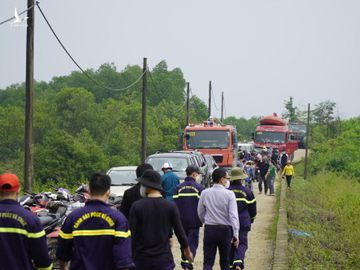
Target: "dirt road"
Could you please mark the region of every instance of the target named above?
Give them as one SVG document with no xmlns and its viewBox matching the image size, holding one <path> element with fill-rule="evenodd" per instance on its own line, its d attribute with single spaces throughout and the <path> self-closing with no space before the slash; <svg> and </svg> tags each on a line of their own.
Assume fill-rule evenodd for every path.
<svg viewBox="0 0 360 270">
<path fill-rule="evenodd" d="M 267 196 L 263 194 L 258 194 L 257 182 L 254 186 L 254 193 L 257 200 L 257 207 L 258 213 L 255 221 L 249 234 L 249 246 L 245 260 L 245 270 L 266 270 L 271 269 L 271 265 L 273 249 L 273 244 L 270 235 L 270 230 L 275 214 L 275 210 L 276 198 L 273 196 Z M 198 251 L 195 259 L 194 268 L 196 270 L 202 270 L 203 252 L 203 247 L 202 242 L 203 236 L 203 232 L 201 229 L 200 241 Z M 173 251 L 177 268 L 175 268 L 181 270 L 180 263 L 181 259 L 178 244 L 175 240 Z M 300 149 L 295 152 L 294 162 L 300 161 L 305 155 L 305 150 Z M 276 180 L 276 188 L 280 188 L 279 179 Z M 216 270 L 220 270 L 217 262 L 213 269 Z"/>
<path fill-rule="evenodd" d="M 250 232 L 249 233 L 249 248 L 246 255 L 245 264 L 247 270 L 268 270 L 272 257 L 272 242 L 270 238 L 270 229 L 275 213 L 275 196 L 267 196 L 263 194 L 258 194 L 257 183 L 255 183 L 254 191 L 257 201 L 258 214 Z M 201 229 L 200 241 L 197 255 L 195 259 L 194 268 L 196 270 L 202 269 L 203 253 L 203 247 L 202 242 L 203 236 L 203 232 Z M 174 245 L 173 251 L 177 268 L 175 269 L 181 269 L 180 264 L 181 259 L 178 245 L 176 242 Z M 216 270 L 220 270 L 217 262 L 213 269 Z"/>
</svg>

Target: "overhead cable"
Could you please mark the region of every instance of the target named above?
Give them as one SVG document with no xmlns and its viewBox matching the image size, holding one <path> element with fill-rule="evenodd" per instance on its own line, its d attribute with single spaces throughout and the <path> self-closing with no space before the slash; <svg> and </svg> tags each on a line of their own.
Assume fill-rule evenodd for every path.
<svg viewBox="0 0 360 270">
<path fill-rule="evenodd" d="M 127 86 L 123 88 L 114 88 L 108 87 L 97 81 L 86 72 L 77 62 L 74 58 L 69 52 L 61 41 L 60 39 L 49 22 L 39 5 L 39 2 L 35 2 L 42 16 L 50 29 L 54 36 L 65 52 L 69 57 L 72 61 L 78 68 L 86 77 L 97 85 L 107 90 L 114 91 L 124 91 L 129 89 L 139 82 L 143 77 L 147 71 L 147 70 L 142 73 L 134 82 Z"/>
<path fill-rule="evenodd" d="M 0 22 L 0 25 L 4 24 L 16 18 L 14 17 L 16 16 L 12 16 L 12 17 Z M 35 4 L 32 5 L 32 6 L 19 13 L 19 15 L 21 15 L 28 11 L 28 10 L 32 10 L 30 9 L 34 8 Z"/>
</svg>

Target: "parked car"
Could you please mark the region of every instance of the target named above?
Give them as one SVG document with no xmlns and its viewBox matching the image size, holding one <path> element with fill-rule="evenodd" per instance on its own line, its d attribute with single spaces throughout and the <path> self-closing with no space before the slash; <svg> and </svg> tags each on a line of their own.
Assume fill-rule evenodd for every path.
<svg viewBox="0 0 360 270">
<path fill-rule="evenodd" d="M 109 198 L 109 203 L 110 203 L 117 206 L 118 207 L 120 205 L 125 191 L 133 186 L 137 183 L 136 178 L 136 166 L 123 166 L 119 167 L 116 167 L 110 168 L 106 174 L 110 176 L 111 180 L 111 194 Z"/>
<path fill-rule="evenodd" d="M 187 166 L 191 165 L 195 165 L 200 168 L 199 162 L 197 157 L 195 153 L 189 152 L 185 152 L 179 151 L 180 152 L 173 151 L 175 152 L 157 153 L 151 155 L 146 158 L 145 162 L 151 164 L 155 170 L 161 173 L 161 169 L 164 163 L 167 162 L 172 164 L 174 173 L 179 176 L 182 181 L 185 179 L 186 175 L 185 169 L 186 171 Z M 201 171 L 202 179 L 201 181 L 204 185 L 205 176 L 205 172 Z"/>
<path fill-rule="evenodd" d="M 238 143 L 238 151 L 243 151 L 250 152 L 254 150 L 254 143 L 252 142 L 248 142 L 250 143 Z"/>
<path fill-rule="evenodd" d="M 212 181 L 211 177 L 214 170 L 218 168 L 219 168 L 219 167 L 215 161 L 215 160 L 212 155 L 208 154 L 205 154 L 204 156 L 206 161 L 208 165 L 209 171 L 210 182 L 212 182 Z"/>
<path fill-rule="evenodd" d="M 197 165 L 204 176 L 202 183 L 204 186 L 208 187 L 209 181 L 210 180 L 209 167 L 204 156 L 204 154 L 199 151 L 171 151 L 174 153 L 186 153 L 195 155 L 197 161 Z"/>
</svg>

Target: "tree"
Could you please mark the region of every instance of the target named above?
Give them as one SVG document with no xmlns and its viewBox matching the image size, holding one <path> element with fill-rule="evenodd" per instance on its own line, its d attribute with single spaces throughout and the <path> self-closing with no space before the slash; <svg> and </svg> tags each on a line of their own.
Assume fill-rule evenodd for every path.
<svg viewBox="0 0 360 270">
<path fill-rule="evenodd" d="M 298 120 L 298 115 L 297 117 L 298 109 L 293 103 L 293 97 L 290 97 L 288 101 L 284 101 L 285 108 L 286 110 L 282 115 L 282 117 L 289 120 L 289 122 L 294 122 Z"/>
</svg>

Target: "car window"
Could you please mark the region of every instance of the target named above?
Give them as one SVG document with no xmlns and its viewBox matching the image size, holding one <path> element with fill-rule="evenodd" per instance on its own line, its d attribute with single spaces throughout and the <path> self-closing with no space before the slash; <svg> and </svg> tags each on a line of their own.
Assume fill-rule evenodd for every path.
<svg viewBox="0 0 360 270">
<path fill-rule="evenodd" d="M 111 170 L 108 175 L 110 176 L 112 185 L 133 185 L 137 183 L 136 180 L 136 171 L 134 170 Z"/>
<path fill-rule="evenodd" d="M 159 157 L 155 156 L 153 157 L 149 157 L 147 161 L 146 162 L 153 166 L 154 170 L 160 171 L 164 163 L 171 163 L 172 167 L 173 165 L 173 170 L 178 171 L 185 171 L 188 165 L 188 161 L 186 157 Z"/>
</svg>

